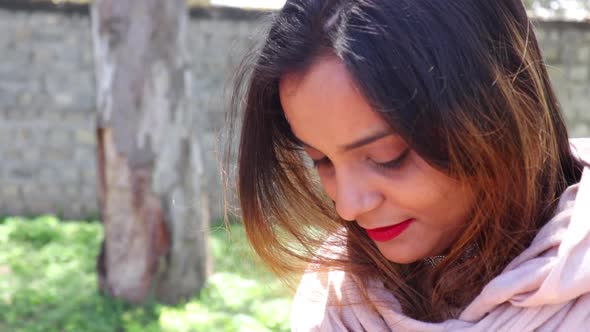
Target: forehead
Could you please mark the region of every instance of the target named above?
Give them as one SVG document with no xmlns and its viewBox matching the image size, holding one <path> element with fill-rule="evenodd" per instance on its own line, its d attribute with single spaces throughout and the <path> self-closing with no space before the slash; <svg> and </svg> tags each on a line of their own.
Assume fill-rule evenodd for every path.
<svg viewBox="0 0 590 332">
<path fill-rule="evenodd" d="M 379 131 L 389 130 L 389 126 L 375 111 L 356 87 L 345 66 L 339 59 L 332 57 L 318 60 L 306 71 L 302 73 L 290 73 L 280 79 L 279 88 L 281 103 L 286 117 L 294 134 L 302 140 L 315 146 L 313 141 L 320 141 L 329 138 L 333 143 L 344 144 L 360 139 Z"/>
</svg>

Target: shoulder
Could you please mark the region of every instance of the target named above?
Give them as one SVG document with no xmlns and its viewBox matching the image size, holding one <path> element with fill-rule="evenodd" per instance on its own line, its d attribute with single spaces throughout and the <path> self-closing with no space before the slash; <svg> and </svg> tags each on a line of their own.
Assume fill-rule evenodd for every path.
<svg viewBox="0 0 590 332">
<path fill-rule="evenodd" d="M 340 288 L 344 280 L 345 274 L 343 271 L 314 271 L 310 269 L 302 277 L 293 302 L 291 316 L 291 324 L 293 332 L 308 331 L 327 331 L 336 330 L 329 327 L 337 320 L 332 316 L 337 315 L 334 311 L 339 301 L 338 296 Z"/>
<path fill-rule="evenodd" d="M 292 332 L 320 331 L 324 332 L 339 331 L 389 331 L 388 321 L 394 319 L 392 315 L 401 310 L 399 303 L 390 291 L 385 288 L 382 283 L 374 280 L 362 286 L 366 291 L 366 297 L 362 296 L 361 288 L 350 273 L 338 270 L 322 271 L 310 269 L 302 278 L 293 302 L 291 321 Z"/>
<path fill-rule="evenodd" d="M 576 159 L 584 164 L 584 166 L 589 167 L 590 165 L 590 138 L 574 138 L 570 140 L 570 145 L 572 153 Z"/>
<path fill-rule="evenodd" d="M 486 314 L 509 302 L 514 308 L 527 309 L 532 313 L 542 309 L 563 310 L 564 314 L 581 304 L 587 312 L 590 293 L 590 139 L 572 140 L 572 153 L 584 166 L 581 180 L 567 188 L 561 195 L 555 214 L 540 230 L 529 246 L 505 268 L 503 272 L 487 284 L 479 295 L 463 313 L 461 317 L 468 320 L 480 319 Z"/>
</svg>

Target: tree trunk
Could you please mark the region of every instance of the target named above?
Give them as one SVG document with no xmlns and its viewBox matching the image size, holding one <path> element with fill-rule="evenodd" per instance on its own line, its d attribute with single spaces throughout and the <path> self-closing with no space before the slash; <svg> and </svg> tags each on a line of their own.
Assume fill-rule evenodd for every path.
<svg viewBox="0 0 590 332">
<path fill-rule="evenodd" d="M 141 303 L 152 297 L 164 302 L 175 303 L 191 296 L 203 286 L 210 269 L 210 258 L 208 250 L 209 213 L 204 187 L 202 160 L 198 136 L 200 120 L 189 106 L 190 77 L 185 41 L 188 15 L 185 0 L 94 0 L 91 7 L 93 38 L 96 66 L 98 115 L 97 148 L 100 205 L 105 234 L 102 250 L 97 262 L 100 290 L 133 303 Z"/>
</svg>

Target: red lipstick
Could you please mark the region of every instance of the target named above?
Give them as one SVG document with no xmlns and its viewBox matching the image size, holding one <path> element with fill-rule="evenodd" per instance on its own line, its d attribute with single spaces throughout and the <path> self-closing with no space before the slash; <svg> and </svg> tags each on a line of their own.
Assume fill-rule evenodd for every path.
<svg viewBox="0 0 590 332">
<path fill-rule="evenodd" d="M 400 235 L 404 231 L 408 228 L 408 226 L 416 219 L 409 219 L 396 225 L 379 228 L 373 229 L 366 229 L 367 234 L 371 239 L 375 241 L 382 242 L 388 241 Z"/>
</svg>

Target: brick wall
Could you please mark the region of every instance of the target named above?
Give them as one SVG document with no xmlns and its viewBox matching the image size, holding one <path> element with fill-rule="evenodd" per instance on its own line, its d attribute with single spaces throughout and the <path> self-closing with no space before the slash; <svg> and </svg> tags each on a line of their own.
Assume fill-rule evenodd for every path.
<svg viewBox="0 0 590 332">
<path fill-rule="evenodd" d="M 75 216 L 84 216 L 96 213 L 95 123 L 95 104 L 92 49 L 89 16 L 49 13 L 0 10 L 0 48 L 2 52 L 0 63 L 0 214 L 34 214 L 51 212 Z"/>
<path fill-rule="evenodd" d="M 574 137 L 590 137 L 590 23 L 562 22 L 536 22 L 536 31 L 553 85 L 556 90 L 568 124 L 570 135 Z"/>
</svg>

